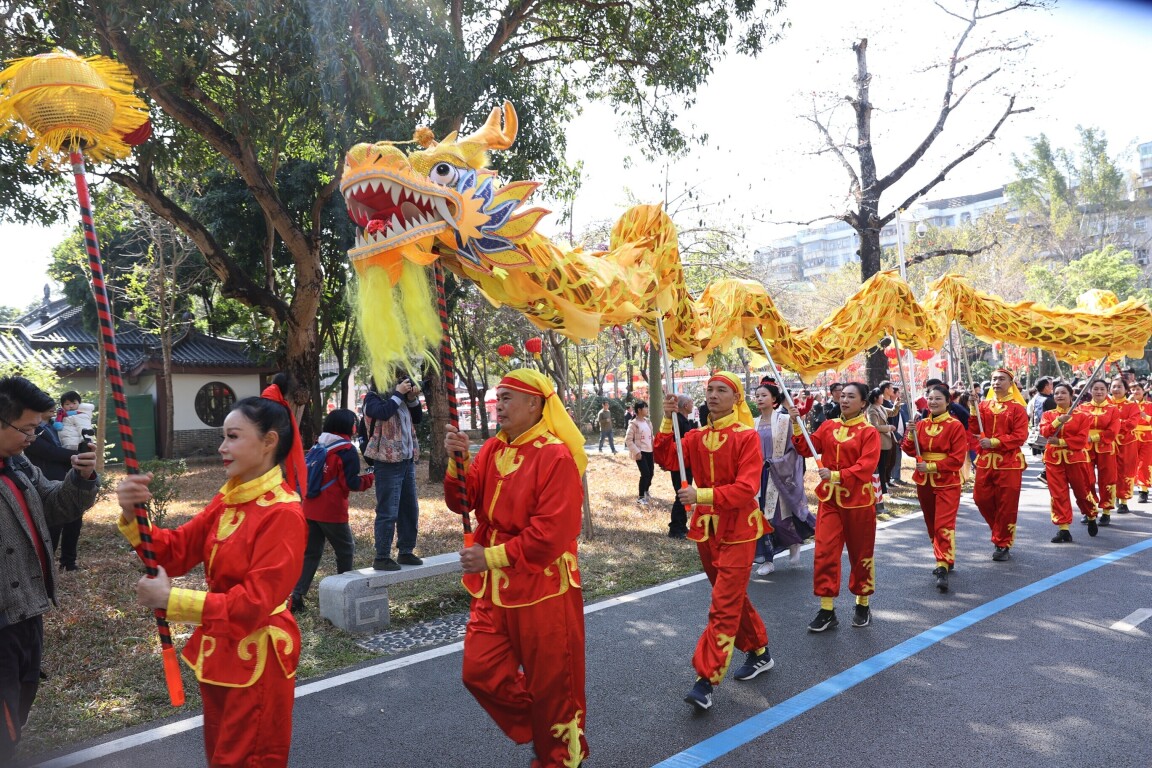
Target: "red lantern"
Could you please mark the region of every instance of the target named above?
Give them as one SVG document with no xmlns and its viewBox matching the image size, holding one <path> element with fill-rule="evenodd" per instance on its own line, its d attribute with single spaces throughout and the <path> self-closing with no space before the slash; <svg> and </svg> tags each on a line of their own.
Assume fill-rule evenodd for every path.
<svg viewBox="0 0 1152 768">
<path fill-rule="evenodd" d="M 941 358 L 936 364 L 937 368 L 942 371 L 946 370 L 948 366 L 948 361 Z"/>
<path fill-rule="evenodd" d="M 497 350 L 498 354 L 503 358 L 507 358 L 513 355 L 516 349 L 510 344 L 506 343 L 499 346 Z"/>
<path fill-rule="evenodd" d="M 535 359 L 539 360 L 542 350 L 542 338 L 538 337 L 531 337 L 525 341 L 524 346 L 526 351 L 530 353 Z"/>
<path fill-rule="evenodd" d="M 884 355 L 890 359 L 890 360 L 894 360 L 897 356 L 897 350 L 893 347 L 890 346 L 884 349 Z"/>
<path fill-rule="evenodd" d="M 922 350 L 917 350 L 914 354 L 915 359 L 922 362 L 926 362 L 936 355 L 932 349 L 924 349 Z"/>
<path fill-rule="evenodd" d="M 612 373 L 607 373 L 605 377 L 606 381 L 609 382 L 614 382 L 614 374 Z"/>
</svg>

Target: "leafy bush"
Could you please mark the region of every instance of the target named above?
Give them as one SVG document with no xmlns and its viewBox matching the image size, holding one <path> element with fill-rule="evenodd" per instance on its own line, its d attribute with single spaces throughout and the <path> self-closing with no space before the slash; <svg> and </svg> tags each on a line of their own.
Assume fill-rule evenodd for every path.
<svg viewBox="0 0 1152 768">
<path fill-rule="evenodd" d="M 149 486 L 152 494 L 152 498 L 148 506 L 151 519 L 155 525 L 162 526 L 170 505 L 178 496 L 178 480 L 188 473 L 188 467 L 184 459 L 161 459 L 157 458 L 144 461 L 140 463 L 141 472 L 152 473 L 153 478 Z"/>
</svg>

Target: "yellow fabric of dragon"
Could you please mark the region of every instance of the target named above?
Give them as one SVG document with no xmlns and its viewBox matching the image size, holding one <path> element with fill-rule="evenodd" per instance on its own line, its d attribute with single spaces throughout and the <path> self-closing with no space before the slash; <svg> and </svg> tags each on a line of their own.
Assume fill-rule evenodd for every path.
<svg viewBox="0 0 1152 768">
<path fill-rule="evenodd" d="M 695 299 L 686 289 L 674 223 L 659 206 L 641 205 L 628 210 L 613 227 L 608 251 L 565 250 L 534 230 L 544 210 L 520 207 L 538 185 L 528 181 L 499 186 L 487 166 L 489 150 L 508 149 L 516 138 L 516 111 L 505 101 L 479 130 L 465 138 L 452 134 L 438 143 L 427 129 L 417 129 L 415 142 L 423 148 L 406 155 L 390 142 L 357 145 L 348 152 L 341 185 L 350 216 L 361 228 L 349 256 L 361 278 L 357 305 L 374 373 L 379 381 L 436 345 L 436 316 L 429 300 L 427 266 L 436 260 L 457 275 L 475 283 L 492 304 L 514 307 L 541 329 L 552 329 L 573 339 L 593 339 L 602 328 L 633 322 L 645 328 L 655 341 L 657 313 L 663 314 L 670 356 L 701 360 L 714 349 L 740 345 L 759 352 L 755 329 L 760 328 L 778 365 L 810 380 L 824 370 L 841 368 L 892 331 L 908 349 L 941 348 L 953 319 L 982 338 L 1045 348 L 1072 362 L 1125 354 L 1139 357 L 1152 330 L 1152 312 L 1134 301 L 1119 302 L 1106 292 L 1086 298 L 1086 305 L 1075 310 L 1046 307 L 1028 302 L 1009 303 L 974 289 L 964 278 L 949 274 L 935 281 L 921 304 L 908 286 L 890 271 L 874 275 L 833 315 L 813 328 L 791 326 L 761 284 L 745 280 L 718 280 Z"/>
</svg>

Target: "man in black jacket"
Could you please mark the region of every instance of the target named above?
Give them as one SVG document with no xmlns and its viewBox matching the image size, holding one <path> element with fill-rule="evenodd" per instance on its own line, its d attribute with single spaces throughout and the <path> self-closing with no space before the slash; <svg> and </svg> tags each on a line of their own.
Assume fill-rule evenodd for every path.
<svg viewBox="0 0 1152 768">
<path fill-rule="evenodd" d="M 25 449 L 24 453 L 44 474 L 49 480 L 63 481 L 72 467 L 71 457 L 84 451 L 68 449 L 61 445 L 58 433 L 52 426 L 56 412 L 54 408 L 45 411 L 42 417 L 41 428 L 35 441 Z M 77 570 L 78 545 L 83 519 L 78 518 L 70 522 L 60 525 L 51 525 L 49 529 L 54 557 L 58 550 L 60 570 L 71 571 Z"/>
<path fill-rule="evenodd" d="M 53 399 L 23 377 L 0 377 L 0 541 L 4 550 L 0 558 L 0 724 L 0 765 L 9 763 L 13 757 L 39 685 L 43 635 L 42 615 L 55 603 L 54 582 L 48 528 L 80 517 L 94 503 L 98 486 L 95 472 L 96 456 L 90 452 L 70 457 L 71 469 L 63 481 L 51 481 L 22 454 L 37 437 L 42 413 L 54 405 Z"/>
</svg>

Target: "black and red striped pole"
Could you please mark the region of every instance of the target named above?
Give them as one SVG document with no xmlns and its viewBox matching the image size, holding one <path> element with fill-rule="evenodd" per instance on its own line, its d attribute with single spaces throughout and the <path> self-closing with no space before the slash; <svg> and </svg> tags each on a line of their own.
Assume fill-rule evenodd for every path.
<svg viewBox="0 0 1152 768">
<path fill-rule="evenodd" d="M 456 393 L 456 381 L 447 310 L 444 269 L 438 260 L 434 266 L 438 310 L 442 333 L 440 354 L 449 411 L 450 425 L 459 429 L 459 414 Z M 469 512 L 464 463 L 460 456 L 453 454 L 451 459 L 457 480 L 457 487 L 461 502 L 464 548 L 471 547 L 474 542 Z"/>
<path fill-rule="evenodd" d="M 102 342 L 106 357 L 108 377 L 111 385 L 126 470 L 130 475 L 140 472 L 119 363 L 112 316 L 93 220 L 91 202 L 87 183 L 83 150 L 75 145 L 69 153 L 80 205 L 86 248 L 89 259 L 93 293 L 96 303 Z M 184 702 L 184 694 L 179 665 L 165 611 L 158 608 L 155 613 L 162 650 L 162 657 L 166 683 L 172 706 L 181 706 Z M 147 575 L 154 578 L 158 572 L 146 508 L 143 504 L 135 506 L 136 519 L 142 546 L 141 551 Z"/>
</svg>

